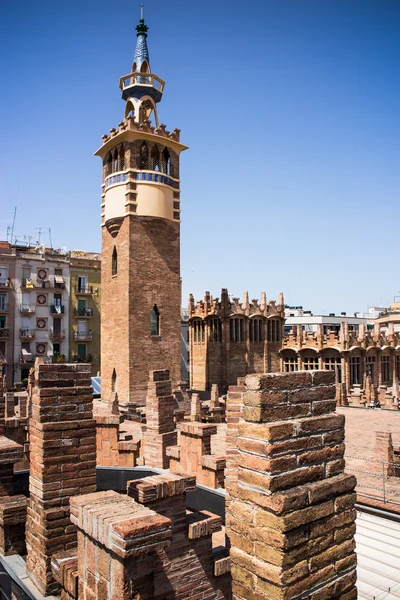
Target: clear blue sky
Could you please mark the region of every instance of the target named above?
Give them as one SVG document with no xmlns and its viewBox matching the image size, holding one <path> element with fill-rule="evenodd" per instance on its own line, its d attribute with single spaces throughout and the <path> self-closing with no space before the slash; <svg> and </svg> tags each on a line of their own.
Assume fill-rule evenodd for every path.
<svg viewBox="0 0 400 600">
<path fill-rule="evenodd" d="M 400 150 L 400 2 L 396 0 L 216 0 L 207 3 L 190 0 L 145 0 L 145 13 L 152 70 L 168 83 L 158 113 L 168 128 L 181 127 L 181 140 L 191 147 L 181 158 L 183 306 L 190 291 L 199 299 L 207 289 L 216 297 L 224 286 L 236 297 L 246 289 L 256 299 L 264 289 L 270 299 L 282 291 L 287 302 L 320 312 L 363 310 L 399 294 Z M 6 227 L 12 223 L 14 206 L 18 206 L 15 232 L 20 238 L 43 228 L 42 241 L 48 244 L 51 227 L 53 246 L 99 251 L 101 163 L 92 153 L 101 145 L 101 135 L 122 120 L 124 107 L 118 87 L 119 77 L 131 71 L 139 1 L 70 0 L 66 2 L 16 0 L 2 3 L 0 37 L 2 92 L 0 98 L 2 142 L 0 152 L 1 188 L 0 239 L 6 238 Z"/>
</svg>

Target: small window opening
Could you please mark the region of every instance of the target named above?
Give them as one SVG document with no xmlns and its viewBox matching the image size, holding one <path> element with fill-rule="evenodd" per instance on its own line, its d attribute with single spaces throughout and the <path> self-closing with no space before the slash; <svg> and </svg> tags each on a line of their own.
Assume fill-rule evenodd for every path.
<svg viewBox="0 0 400 600">
<path fill-rule="evenodd" d="M 171 175 L 171 161 L 170 154 L 168 148 L 164 148 L 163 154 L 165 167 L 163 171 L 169 175 Z"/>
<path fill-rule="evenodd" d="M 118 171 L 118 153 L 116 149 L 115 149 L 113 153 L 112 166 L 112 171 L 114 172 Z"/>
<path fill-rule="evenodd" d="M 112 173 L 112 157 L 110 151 L 107 155 L 106 160 L 106 175 L 108 175 Z"/>
<path fill-rule="evenodd" d="M 160 320 L 159 311 L 157 305 L 154 305 L 150 315 L 150 332 L 152 336 L 160 335 L 159 334 L 160 326 Z"/>
<path fill-rule="evenodd" d="M 112 257 L 112 275 L 117 275 L 118 267 L 118 260 L 116 247 L 114 246 Z"/>
<path fill-rule="evenodd" d="M 125 170 L 125 155 L 124 148 L 122 145 L 120 152 L 119 159 L 120 157 L 120 169 L 118 169 L 122 171 Z"/>
<path fill-rule="evenodd" d="M 140 153 L 140 169 L 143 169 L 147 167 L 147 163 L 149 156 L 149 150 L 147 145 L 144 141 L 141 146 Z"/>
<path fill-rule="evenodd" d="M 151 169 L 155 171 L 160 171 L 160 153 L 158 148 L 157 145 L 154 145 L 151 152 Z"/>
<path fill-rule="evenodd" d="M 112 391 L 113 393 L 117 392 L 117 377 L 115 369 L 113 369 L 111 385 Z"/>
</svg>

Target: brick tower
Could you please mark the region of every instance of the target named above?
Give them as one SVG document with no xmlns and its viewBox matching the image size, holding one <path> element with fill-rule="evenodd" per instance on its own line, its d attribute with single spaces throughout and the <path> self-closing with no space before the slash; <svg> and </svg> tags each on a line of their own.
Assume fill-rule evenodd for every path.
<svg viewBox="0 0 400 600">
<path fill-rule="evenodd" d="M 169 368 L 173 385 L 180 381 L 180 317 L 181 295 L 180 272 L 180 200 L 179 155 L 187 147 L 181 144 L 178 128 L 170 132 L 158 120 L 157 105 L 161 100 L 165 83 L 151 71 L 147 40 L 147 28 L 142 15 L 137 29 L 137 41 L 131 73 L 119 79 L 125 106 L 124 120 L 102 138 L 103 144 L 96 154 L 103 160 L 102 195 L 102 288 L 101 311 L 101 359 L 102 397 L 110 401 L 116 391 L 122 405 L 145 401 L 149 370 Z M 154 114 L 155 127 L 149 121 Z"/>
</svg>

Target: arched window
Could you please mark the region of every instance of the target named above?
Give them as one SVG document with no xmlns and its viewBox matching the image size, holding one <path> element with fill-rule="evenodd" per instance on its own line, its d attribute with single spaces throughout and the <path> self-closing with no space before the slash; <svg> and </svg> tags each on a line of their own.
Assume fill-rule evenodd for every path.
<svg viewBox="0 0 400 600">
<path fill-rule="evenodd" d="M 112 276 L 117 275 L 118 267 L 118 260 L 116 246 L 114 246 L 112 256 Z"/>
<path fill-rule="evenodd" d="M 168 148 L 164 148 L 163 154 L 164 162 L 164 172 L 168 174 L 169 175 L 171 175 L 171 163 L 170 154 Z"/>
<path fill-rule="evenodd" d="M 149 156 L 149 150 L 147 145 L 144 141 L 141 146 L 140 153 L 140 169 L 145 169 L 147 166 L 147 164 Z"/>
<path fill-rule="evenodd" d="M 114 149 L 113 153 L 112 162 L 112 172 L 114 172 L 118 171 L 118 154 L 117 149 Z"/>
<path fill-rule="evenodd" d="M 144 61 L 141 66 L 141 70 L 140 68 L 141 73 L 145 73 L 149 72 L 148 62 Z"/>
<path fill-rule="evenodd" d="M 106 157 L 105 161 L 106 171 L 106 175 L 108 175 L 112 173 L 112 157 L 110 152 L 109 152 Z"/>
<path fill-rule="evenodd" d="M 120 164 L 118 169 L 122 171 L 125 170 L 125 155 L 124 146 L 122 146 L 120 150 L 119 157 Z"/>
<path fill-rule="evenodd" d="M 158 336 L 160 331 L 160 317 L 158 308 L 156 304 L 155 304 L 151 312 L 150 317 L 150 332 L 152 336 Z"/>
<path fill-rule="evenodd" d="M 159 171 L 160 169 L 160 153 L 158 148 L 156 144 L 155 144 L 152 149 L 151 154 L 151 169 L 155 171 Z"/>
<path fill-rule="evenodd" d="M 113 369 L 111 384 L 111 388 L 113 393 L 117 392 L 117 377 L 115 369 Z"/>
</svg>

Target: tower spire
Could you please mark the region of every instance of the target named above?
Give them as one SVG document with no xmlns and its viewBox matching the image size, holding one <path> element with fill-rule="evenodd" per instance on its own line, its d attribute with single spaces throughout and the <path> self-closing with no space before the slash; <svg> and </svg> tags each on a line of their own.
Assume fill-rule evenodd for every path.
<svg viewBox="0 0 400 600">
<path fill-rule="evenodd" d="M 132 71 L 135 72 L 143 72 L 150 73 L 150 64 L 148 48 L 147 43 L 147 35 L 148 27 L 145 23 L 144 18 L 144 4 L 140 4 L 140 20 L 138 25 L 136 26 L 137 36 L 136 48 L 135 49 L 133 66 Z"/>
</svg>

